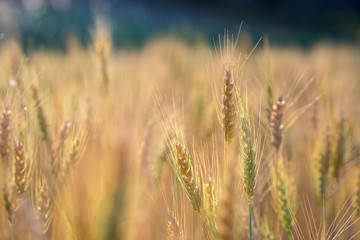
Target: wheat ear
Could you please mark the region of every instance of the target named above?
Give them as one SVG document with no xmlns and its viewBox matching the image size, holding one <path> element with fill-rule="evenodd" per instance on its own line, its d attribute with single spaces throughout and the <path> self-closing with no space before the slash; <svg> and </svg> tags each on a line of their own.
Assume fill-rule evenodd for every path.
<svg viewBox="0 0 360 240">
<path fill-rule="evenodd" d="M 216 218 L 217 204 L 217 200 L 215 194 L 215 188 L 213 179 L 209 176 L 207 175 L 205 179 L 204 189 L 205 197 L 207 205 L 205 208 L 207 212 L 207 216 L 206 217 L 208 222 L 209 228 L 211 231 L 211 236 L 213 237 L 216 233 Z"/>
<path fill-rule="evenodd" d="M 339 176 L 340 170 L 344 162 L 345 154 L 345 136 L 344 129 L 345 119 L 343 115 L 341 115 L 340 121 L 338 125 L 338 130 L 335 148 L 334 149 L 332 162 L 333 166 L 332 170 L 333 170 L 332 174 L 335 179 L 339 181 Z"/>
<path fill-rule="evenodd" d="M 36 211 L 38 215 L 44 226 L 44 232 L 47 232 L 51 222 L 51 208 L 52 210 L 51 199 L 49 190 L 49 186 L 44 177 L 42 182 L 36 187 L 38 187 L 36 195 Z"/>
<path fill-rule="evenodd" d="M 193 170 L 189 155 L 186 149 L 182 144 L 178 143 L 179 144 L 175 144 L 176 154 L 176 161 L 177 159 L 176 165 L 178 169 L 177 176 L 185 192 L 193 207 L 195 211 L 199 214 L 201 213 L 202 201 L 201 191 L 198 185 L 196 177 Z"/>
<path fill-rule="evenodd" d="M 73 143 L 71 147 L 71 148 L 68 159 L 66 159 L 62 167 L 62 176 L 64 180 L 66 176 L 67 176 L 70 170 L 70 167 L 74 166 L 76 163 L 79 156 L 80 141 L 77 138 Z"/>
<path fill-rule="evenodd" d="M 178 240 L 183 239 L 183 233 L 180 226 L 179 222 L 175 215 L 174 215 L 172 211 L 168 210 L 167 215 L 167 228 L 170 239 L 174 240 Z"/>
<path fill-rule="evenodd" d="M 255 161 L 254 140 L 252 134 L 249 119 L 243 115 L 241 118 L 241 134 L 242 138 L 241 149 L 241 156 L 243 163 L 243 178 L 244 190 L 246 194 L 247 198 L 249 204 L 251 204 L 254 192 L 255 184 L 256 165 Z"/>
<path fill-rule="evenodd" d="M 33 98 L 36 104 L 37 113 L 37 117 L 40 130 L 42 134 L 42 136 L 45 141 L 49 141 L 51 144 L 51 138 L 50 138 L 48 130 L 48 126 L 44 112 L 42 107 L 40 101 L 37 88 L 33 85 L 32 84 L 31 90 L 32 88 L 32 92 Z"/>
<path fill-rule="evenodd" d="M 14 187 L 17 194 L 21 194 L 25 192 L 27 184 L 27 176 L 26 169 L 27 171 L 27 166 L 25 158 L 25 153 L 24 148 L 21 142 L 17 142 L 14 147 L 14 165 L 15 171 L 13 181 Z"/>
<path fill-rule="evenodd" d="M 234 131 L 236 119 L 235 110 L 235 101 L 233 91 L 234 93 L 233 87 L 234 89 L 234 83 L 231 79 L 231 74 L 230 70 L 226 70 L 225 72 L 224 79 L 224 92 L 222 98 L 222 112 L 223 116 L 222 119 L 223 129 L 224 127 L 225 140 L 229 145 L 234 135 Z"/>
<path fill-rule="evenodd" d="M 67 119 L 61 128 L 60 127 L 59 134 L 59 138 L 56 149 L 57 150 L 53 151 L 53 155 L 54 161 L 53 161 L 51 170 L 53 174 L 54 174 L 56 178 L 60 172 L 61 168 L 61 166 L 63 163 L 63 159 L 64 151 L 66 140 L 69 134 L 72 123 L 68 120 Z"/>
<path fill-rule="evenodd" d="M 267 81 L 266 88 L 266 99 L 267 103 L 266 110 L 267 119 L 270 121 L 271 120 L 272 108 L 274 104 L 273 87 L 270 81 Z"/>
<path fill-rule="evenodd" d="M 6 187 L 4 190 L 3 188 L 3 201 L 5 209 L 7 215 L 7 219 L 10 225 L 12 224 L 13 220 L 14 213 L 15 209 L 15 204 L 14 200 L 11 195 L 11 194 Z"/>
<path fill-rule="evenodd" d="M 109 67 L 108 67 L 110 60 L 109 61 L 110 56 L 111 46 L 111 41 L 109 40 L 109 36 L 105 36 L 108 34 L 103 34 L 99 33 L 97 37 L 96 46 L 95 45 L 96 49 L 97 56 L 99 60 L 100 66 L 100 70 L 102 81 L 103 87 L 106 91 L 108 90 L 109 80 L 110 80 L 109 75 Z"/>
<path fill-rule="evenodd" d="M 327 176 L 329 169 L 331 157 L 331 139 L 330 130 L 329 126 L 326 127 L 324 143 L 323 144 L 324 146 L 319 156 L 318 157 L 318 193 L 320 200 L 323 200 L 326 195 Z"/>
<path fill-rule="evenodd" d="M 6 160 L 7 157 L 9 153 L 9 144 L 10 124 L 10 119 L 11 111 L 6 108 L 3 110 L 0 125 L 1 123 L 0 134 L 0 153 L 5 163 L 6 166 L 8 163 Z"/>
<path fill-rule="evenodd" d="M 252 239 L 252 211 L 251 209 L 252 205 L 252 201 L 254 193 L 255 184 L 256 176 L 256 164 L 255 160 L 254 141 L 251 129 L 249 117 L 244 113 L 240 120 L 242 141 L 241 144 L 241 154 L 243 165 L 243 185 L 246 196 L 248 201 L 249 209 L 249 228 L 250 240 Z"/>
<path fill-rule="evenodd" d="M 283 127 L 282 122 L 283 112 L 283 108 L 285 104 L 285 102 L 282 97 L 283 96 L 279 96 L 277 100 L 277 103 L 272 106 L 272 109 L 270 121 L 271 138 L 271 142 L 277 151 L 279 150 L 282 141 L 283 133 Z"/>
<path fill-rule="evenodd" d="M 291 182 L 285 169 L 284 163 L 280 160 L 278 163 L 278 173 L 276 174 L 277 194 L 278 215 L 280 216 L 280 220 L 281 224 L 289 239 L 293 239 L 292 234 L 293 220 L 290 209 L 291 209 L 291 199 L 292 201 L 291 194 L 292 192 L 290 188 L 291 186 Z"/>
</svg>

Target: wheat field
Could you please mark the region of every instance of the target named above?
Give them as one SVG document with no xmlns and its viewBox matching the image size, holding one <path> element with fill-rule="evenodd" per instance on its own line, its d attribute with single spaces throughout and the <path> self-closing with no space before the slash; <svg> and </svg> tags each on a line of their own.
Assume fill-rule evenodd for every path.
<svg viewBox="0 0 360 240">
<path fill-rule="evenodd" d="M 252 44 L 244 34 L 219 36 L 212 47 L 202 42 L 189 44 L 170 36 L 152 40 L 139 50 L 114 49 L 108 34 L 100 29 L 93 37 L 93 44 L 87 48 L 82 47 L 73 40 L 69 40 L 66 53 L 39 49 L 24 53 L 16 40 L 3 43 L 0 50 L 0 93 L 2 106 L 0 123 L 1 184 L 0 239 L 310 239 L 360 239 L 360 157 L 359 121 L 360 85 L 360 51 L 358 47 L 320 43 L 309 49 L 291 47 L 283 48 L 272 46 L 266 38 Z"/>
</svg>

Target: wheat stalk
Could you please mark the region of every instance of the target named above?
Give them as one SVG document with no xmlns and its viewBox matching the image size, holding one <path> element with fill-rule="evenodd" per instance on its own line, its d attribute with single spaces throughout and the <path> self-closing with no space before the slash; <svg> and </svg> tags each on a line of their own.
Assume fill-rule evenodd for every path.
<svg viewBox="0 0 360 240">
<path fill-rule="evenodd" d="M 107 92 L 109 85 L 110 78 L 109 75 L 109 70 L 110 54 L 112 45 L 111 40 L 111 36 L 109 36 L 110 34 L 108 30 L 105 26 L 98 26 L 97 29 L 95 47 L 100 66 L 100 72 L 102 80 L 103 87 Z"/>
<path fill-rule="evenodd" d="M 233 161 L 232 164 L 229 164 L 228 173 L 228 178 L 222 196 L 221 203 L 219 211 L 219 221 L 218 236 L 217 236 L 219 240 L 229 240 L 233 239 L 234 210 L 234 202 L 235 192 L 236 174 L 235 169 Z"/>
<path fill-rule="evenodd" d="M 141 148 L 141 170 L 142 176 L 147 179 L 150 179 L 152 172 L 153 174 L 154 164 L 151 158 L 151 146 L 153 135 L 153 127 L 154 127 L 152 122 L 150 122 L 146 130 L 144 139 L 143 140 Z"/>
</svg>

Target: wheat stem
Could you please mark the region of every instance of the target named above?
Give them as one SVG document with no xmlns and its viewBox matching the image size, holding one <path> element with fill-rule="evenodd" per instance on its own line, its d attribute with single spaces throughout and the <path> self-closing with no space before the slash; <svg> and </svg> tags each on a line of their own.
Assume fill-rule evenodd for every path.
<svg viewBox="0 0 360 240">
<path fill-rule="evenodd" d="M 250 240 L 252 240 L 252 217 L 251 204 L 248 204 L 249 208 L 249 236 Z"/>
</svg>

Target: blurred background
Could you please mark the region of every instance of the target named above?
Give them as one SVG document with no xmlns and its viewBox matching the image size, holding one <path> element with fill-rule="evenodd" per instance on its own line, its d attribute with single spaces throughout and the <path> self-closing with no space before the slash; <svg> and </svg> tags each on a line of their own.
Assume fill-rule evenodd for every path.
<svg viewBox="0 0 360 240">
<path fill-rule="evenodd" d="M 170 33 L 191 43 L 201 40 L 209 42 L 226 28 L 231 32 L 236 32 L 241 22 L 244 21 L 244 28 L 255 41 L 261 36 L 268 36 L 272 44 L 284 46 L 291 45 L 303 47 L 308 47 L 320 41 L 328 41 L 336 43 L 348 43 L 356 45 L 360 43 L 360 1 L 342 0 L 314 0 L 310 1 L 302 0 L 291 1 L 281 0 L 200 0 L 194 1 L 166 0 L 0 0 L 0 39 L 15 38 L 21 41 L 22 47 L 26 50 L 32 48 L 46 48 L 65 49 L 69 38 L 76 38 L 84 46 L 90 43 L 93 30 L 98 18 L 104 19 L 106 23 L 112 32 L 113 42 L 116 47 L 141 47 L 150 39 Z"/>
</svg>

